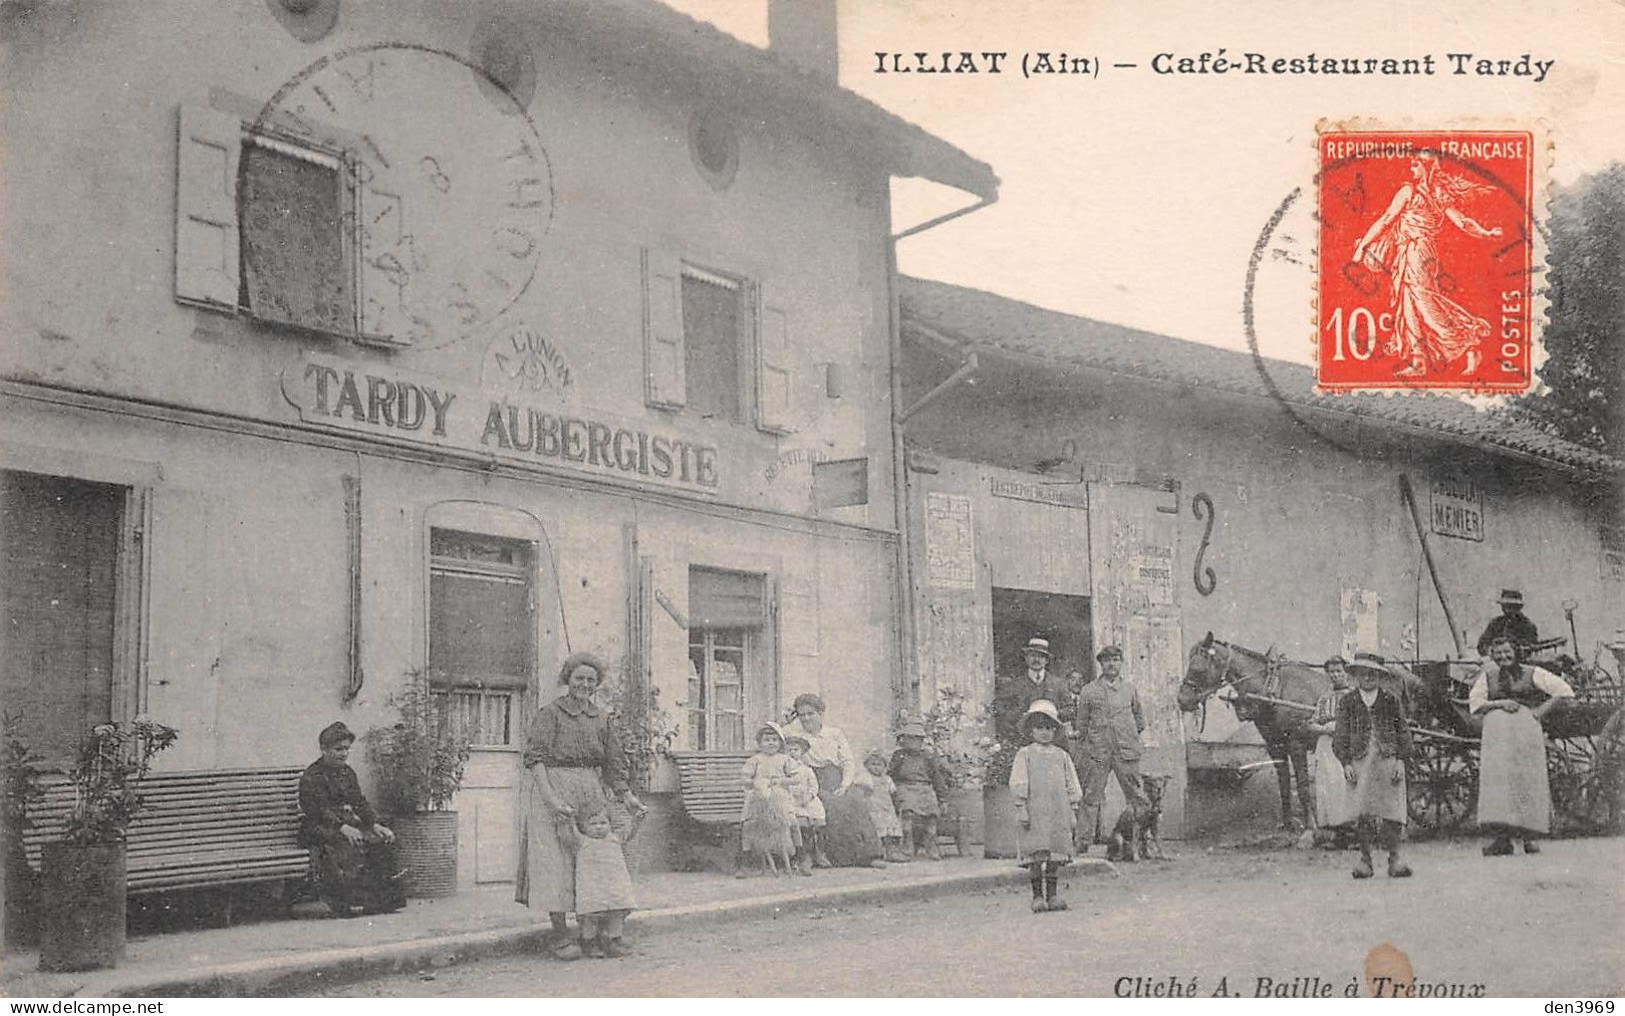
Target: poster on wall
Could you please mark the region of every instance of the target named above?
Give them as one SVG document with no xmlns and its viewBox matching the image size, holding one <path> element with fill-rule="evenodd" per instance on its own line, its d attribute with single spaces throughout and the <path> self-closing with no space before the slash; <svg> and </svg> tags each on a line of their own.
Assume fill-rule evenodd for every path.
<svg viewBox="0 0 1625 1016">
<path fill-rule="evenodd" d="M 929 585 L 943 588 L 968 590 L 975 588 L 975 565 L 972 502 L 969 496 L 930 491 L 926 496 L 926 547 L 927 581 Z"/>
</svg>

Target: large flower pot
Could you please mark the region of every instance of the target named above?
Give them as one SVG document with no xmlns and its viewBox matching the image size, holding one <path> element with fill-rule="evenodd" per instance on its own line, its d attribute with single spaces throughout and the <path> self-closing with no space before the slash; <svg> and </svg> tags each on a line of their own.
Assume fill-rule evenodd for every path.
<svg viewBox="0 0 1625 1016">
<path fill-rule="evenodd" d="M 43 844 L 41 892 L 44 901 L 39 968 L 48 971 L 81 971 L 115 966 L 123 957 L 126 940 L 126 852 L 124 843 L 83 845 L 61 842 Z"/>
<path fill-rule="evenodd" d="M 454 895 L 457 888 L 458 815 L 456 811 L 425 811 L 395 817 L 391 827 L 396 834 L 399 860 L 406 871 L 403 881 L 407 895 L 414 898 L 434 898 Z"/>
<path fill-rule="evenodd" d="M 1013 858 L 1017 856 L 1016 822 L 1014 805 L 1010 789 L 1007 785 L 983 787 L 983 853 L 985 858 Z"/>
</svg>

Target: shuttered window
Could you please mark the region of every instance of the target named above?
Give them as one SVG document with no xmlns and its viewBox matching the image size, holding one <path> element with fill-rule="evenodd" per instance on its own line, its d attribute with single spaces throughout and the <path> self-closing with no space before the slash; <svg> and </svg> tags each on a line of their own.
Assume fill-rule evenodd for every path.
<svg viewBox="0 0 1625 1016">
<path fill-rule="evenodd" d="M 38 755 L 54 763 L 70 759 L 81 737 L 91 725 L 112 720 L 118 551 L 127 488 L 29 473 L 0 471 L 0 601 L 4 611 L 0 650 L 5 712 L 22 717 L 25 742 Z"/>
<path fill-rule="evenodd" d="M 741 419 L 739 361 L 742 293 L 737 283 L 685 268 L 681 281 L 683 332 L 685 352 L 686 404 L 699 415 L 737 422 Z"/>
</svg>

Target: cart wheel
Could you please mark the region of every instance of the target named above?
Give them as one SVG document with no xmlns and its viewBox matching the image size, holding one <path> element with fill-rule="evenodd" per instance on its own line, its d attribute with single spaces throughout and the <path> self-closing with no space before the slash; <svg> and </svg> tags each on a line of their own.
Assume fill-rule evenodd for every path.
<svg viewBox="0 0 1625 1016">
<path fill-rule="evenodd" d="M 1554 824 L 1559 830 L 1585 833 L 1604 833 L 1618 831 L 1621 825 L 1622 766 L 1625 762 L 1618 722 L 1612 722 L 1596 736 L 1572 737 L 1548 742 L 1547 751 Z"/>
<path fill-rule="evenodd" d="M 1478 778 L 1476 744 L 1467 745 L 1418 737 L 1412 757 L 1407 764 L 1408 813 L 1413 824 L 1420 830 L 1435 833 L 1449 832 L 1464 824 L 1475 807 Z"/>
</svg>

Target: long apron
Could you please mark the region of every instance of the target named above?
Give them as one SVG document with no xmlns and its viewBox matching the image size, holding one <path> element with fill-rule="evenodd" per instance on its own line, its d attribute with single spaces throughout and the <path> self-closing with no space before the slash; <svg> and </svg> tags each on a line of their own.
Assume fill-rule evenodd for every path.
<svg viewBox="0 0 1625 1016">
<path fill-rule="evenodd" d="M 1332 750 L 1333 736 L 1323 734 L 1317 741 L 1315 752 L 1316 823 L 1322 828 L 1334 828 L 1347 824 L 1351 819 L 1349 812 L 1349 790 L 1342 765 Z"/>
<path fill-rule="evenodd" d="M 1487 713 L 1483 723 L 1479 774 L 1478 821 L 1480 825 L 1498 825 L 1535 834 L 1547 834 L 1550 830 L 1551 802 L 1544 733 L 1538 720 L 1525 708 L 1512 713 L 1497 709 Z"/>
<path fill-rule="evenodd" d="M 536 909 L 558 914 L 576 911 L 574 858 L 559 835 L 558 823 L 572 820 L 552 810 L 540 791 L 540 780 L 548 780 L 555 797 L 578 810 L 598 804 L 608 807 L 613 830 L 624 842 L 630 822 L 625 808 L 613 802 L 596 768 L 551 768 L 539 765 L 525 770 L 519 785 L 519 843 L 515 901 Z"/>
<path fill-rule="evenodd" d="M 1407 793 L 1403 762 L 1399 759 L 1382 757 L 1379 753 L 1374 725 L 1365 755 L 1354 763 L 1358 778 L 1357 785 L 1347 788 L 1348 815 L 1350 819 L 1371 818 L 1402 823 L 1407 821 Z M 1399 766 L 1400 778 L 1396 784 L 1391 777 L 1395 766 Z"/>
</svg>

